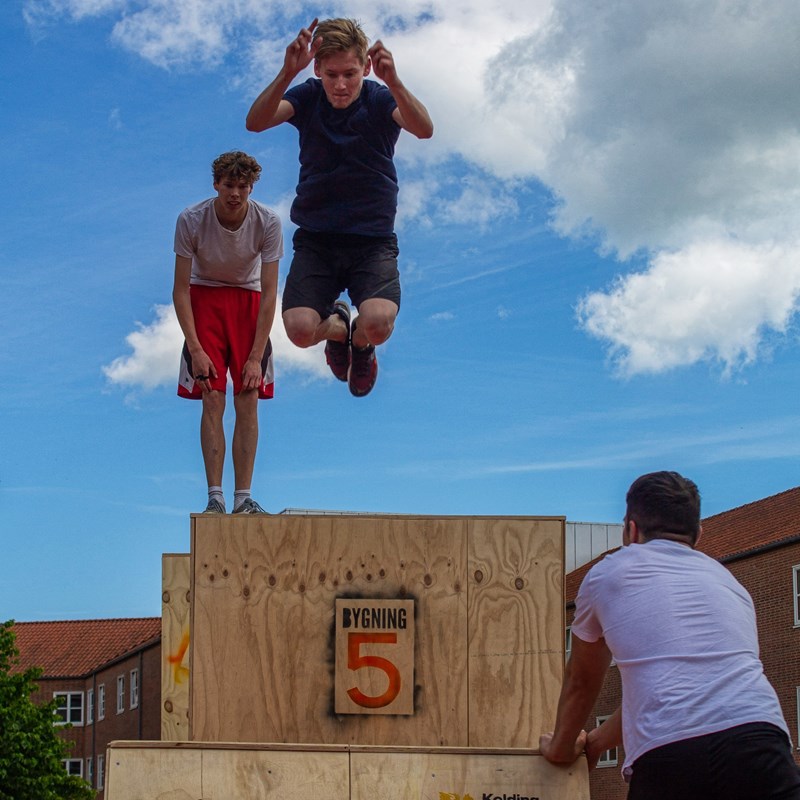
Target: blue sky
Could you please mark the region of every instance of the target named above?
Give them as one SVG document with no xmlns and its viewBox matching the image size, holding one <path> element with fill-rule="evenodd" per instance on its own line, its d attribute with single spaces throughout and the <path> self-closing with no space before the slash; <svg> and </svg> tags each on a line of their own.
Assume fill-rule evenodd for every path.
<svg viewBox="0 0 800 800">
<path fill-rule="evenodd" d="M 401 136 L 397 157 L 402 185 L 398 222 L 404 295 L 395 335 L 380 352 L 380 378 L 372 396 L 356 400 L 326 373 L 322 352 L 295 350 L 276 322 L 276 399 L 261 405 L 261 439 L 252 494 L 272 513 L 289 507 L 426 514 L 564 515 L 572 521 L 618 522 L 630 480 L 646 470 L 676 468 L 698 481 L 708 515 L 796 486 L 800 451 L 797 306 L 800 289 L 800 63 L 795 50 L 800 8 L 793 0 L 648 3 L 620 0 L 591 7 L 581 0 L 464 0 L 316 6 L 248 0 L 11 0 L 0 7 L 2 191 L 0 361 L 6 380 L 0 399 L 0 528 L 5 556 L 0 574 L 0 619 L 32 620 L 160 614 L 160 554 L 189 551 L 189 512 L 202 510 L 206 497 L 198 439 L 199 407 L 174 396 L 180 337 L 171 309 L 174 219 L 182 208 L 211 195 L 210 162 L 222 151 L 244 148 L 265 167 L 253 196 L 280 211 L 290 241 L 288 210 L 297 174 L 297 133 L 289 126 L 256 135 L 244 130 L 249 103 L 277 71 L 287 42 L 315 16 L 353 15 L 394 53 L 401 77 L 426 104 L 437 128 L 430 142 Z"/>
</svg>

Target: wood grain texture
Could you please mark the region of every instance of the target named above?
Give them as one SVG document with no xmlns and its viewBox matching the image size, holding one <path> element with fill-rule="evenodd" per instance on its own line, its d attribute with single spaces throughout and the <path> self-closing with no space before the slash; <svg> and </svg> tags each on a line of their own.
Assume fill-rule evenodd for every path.
<svg viewBox="0 0 800 800">
<path fill-rule="evenodd" d="M 559 519 L 504 519 L 474 519 L 470 525 L 469 580 L 469 744 L 473 747 L 536 747 L 542 730 L 552 730 L 563 674 L 564 628 L 563 572 L 564 554 L 563 550 L 564 522 Z"/>
<path fill-rule="evenodd" d="M 224 743 L 169 743 L 111 742 L 107 757 L 106 800 L 231 800 L 238 797 L 253 800 L 306 800 L 320 796 L 332 800 L 465 800 L 469 798 L 540 798 L 544 800 L 589 800 L 588 771 L 583 757 L 569 768 L 551 766 L 538 753 L 527 750 L 473 750 L 466 748 L 422 748 L 290 745 L 251 745 Z"/>
<path fill-rule="evenodd" d="M 363 753 L 351 752 L 351 800 L 432 800 L 479 800 L 487 797 L 497 800 L 516 798 L 530 798 L 534 800 L 589 800 L 589 782 L 586 761 L 582 758 L 569 768 L 555 767 L 539 755 L 526 754 L 422 753 Z"/>
<path fill-rule="evenodd" d="M 552 727 L 563 668 L 563 518 L 524 518 L 309 516 L 199 516 L 193 517 L 192 556 L 192 624 L 191 739 L 208 741 L 330 743 L 377 745 L 527 747 L 537 743 L 540 731 Z M 337 715 L 334 711 L 334 605 L 337 597 L 409 599 L 415 600 L 415 684 L 413 714 L 402 716 Z"/>
<path fill-rule="evenodd" d="M 162 554 L 162 563 L 161 711 L 161 740 L 186 741 L 189 737 L 189 719 L 190 601 L 191 565 L 190 554 Z"/>
<path fill-rule="evenodd" d="M 107 800 L 231 800 L 235 798 L 295 800 L 323 797 L 333 800 L 346 800 L 349 796 L 349 758 L 347 752 L 304 751 L 294 750 L 191 748 L 156 748 L 116 747 L 113 742 L 108 751 Z"/>
<path fill-rule="evenodd" d="M 310 517 L 275 517 L 194 519 L 193 554 L 194 593 L 191 738 L 204 740 L 427 744 L 466 744 L 466 595 L 463 579 L 466 566 L 465 521 L 414 518 Z M 365 719 L 360 716 L 334 714 L 333 708 L 333 613 L 335 597 L 415 599 L 416 631 L 426 630 L 424 641 L 417 637 L 415 715 Z"/>
<path fill-rule="evenodd" d="M 106 751 L 105 800 L 198 800 L 202 797 L 202 770 L 203 750 L 182 751 L 171 748 L 141 748 L 116 750 L 113 742 Z"/>
</svg>

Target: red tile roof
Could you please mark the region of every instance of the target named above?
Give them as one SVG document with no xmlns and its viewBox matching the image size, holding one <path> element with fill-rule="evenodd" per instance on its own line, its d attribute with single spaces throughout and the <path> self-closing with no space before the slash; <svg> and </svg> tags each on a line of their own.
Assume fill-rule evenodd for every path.
<svg viewBox="0 0 800 800">
<path fill-rule="evenodd" d="M 783 492 L 706 518 L 702 521 L 703 532 L 698 549 L 715 559 L 720 560 L 754 551 L 766 545 L 778 544 L 800 536 L 800 486 Z M 604 554 L 589 563 L 577 568 L 566 576 L 565 587 L 565 598 L 568 603 L 574 601 L 583 578 L 590 568 L 606 555 Z"/>
<path fill-rule="evenodd" d="M 159 640 L 161 633 L 161 617 L 142 618 L 33 622 L 17 622 L 14 626 L 17 647 L 20 652 L 19 666 L 24 669 L 36 665 L 44 670 L 43 677 L 81 677 L 89 675 L 98 668 L 144 645 Z"/>
<path fill-rule="evenodd" d="M 719 559 L 748 552 L 769 544 L 774 544 L 800 535 L 800 486 L 704 519 L 703 523 L 703 534 L 698 549 L 714 558 Z"/>
</svg>

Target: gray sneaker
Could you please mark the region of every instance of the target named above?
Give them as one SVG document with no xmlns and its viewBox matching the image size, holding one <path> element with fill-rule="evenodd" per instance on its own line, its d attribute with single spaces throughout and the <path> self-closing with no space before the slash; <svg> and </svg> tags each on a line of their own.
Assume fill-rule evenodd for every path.
<svg viewBox="0 0 800 800">
<path fill-rule="evenodd" d="M 214 513 L 225 514 L 226 512 L 225 506 L 219 501 L 215 499 L 210 499 L 206 508 L 203 513 Z"/>
<path fill-rule="evenodd" d="M 267 512 L 255 501 L 251 498 L 246 498 L 240 506 L 232 512 L 235 514 L 266 514 Z"/>
</svg>

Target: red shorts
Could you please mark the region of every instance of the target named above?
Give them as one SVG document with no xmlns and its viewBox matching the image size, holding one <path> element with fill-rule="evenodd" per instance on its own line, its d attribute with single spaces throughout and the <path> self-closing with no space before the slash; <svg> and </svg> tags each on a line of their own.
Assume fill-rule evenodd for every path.
<svg viewBox="0 0 800 800">
<path fill-rule="evenodd" d="M 192 285 L 190 291 L 195 327 L 201 346 L 212 361 L 217 371 L 217 378 L 210 378 L 211 389 L 226 392 L 227 374 L 230 370 L 234 396 L 242 390 L 242 372 L 251 350 L 255 333 L 261 297 L 259 292 L 237 287 L 215 287 Z M 203 392 L 199 384 L 195 383 L 190 354 L 184 341 L 179 374 L 178 395 L 190 399 L 202 399 Z M 262 370 L 262 381 L 258 389 L 259 399 L 273 398 L 274 373 L 271 342 L 268 340 L 261 362 Z"/>
</svg>

